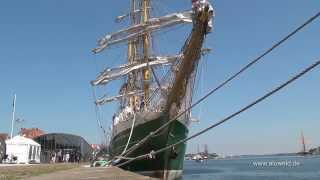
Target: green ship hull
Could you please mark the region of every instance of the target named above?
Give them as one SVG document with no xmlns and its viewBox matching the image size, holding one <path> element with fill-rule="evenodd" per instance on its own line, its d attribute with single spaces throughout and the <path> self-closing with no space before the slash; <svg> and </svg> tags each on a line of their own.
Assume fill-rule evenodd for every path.
<svg viewBox="0 0 320 180">
<path fill-rule="evenodd" d="M 183 167 L 184 157 L 186 149 L 186 144 L 183 143 L 173 148 L 162 153 L 158 154 L 152 159 L 137 160 L 125 165 L 120 168 L 127 170 L 135 172 L 153 177 L 164 179 L 181 179 Z M 178 141 L 187 137 L 188 133 L 188 128 L 181 122 L 176 120 L 169 126 L 161 132 L 152 138 L 140 147 L 130 154 L 130 157 L 135 157 L 140 155 L 149 153 L 153 150 L 157 150 L 172 144 Z M 169 120 L 167 116 L 160 116 L 159 118 L 146 122 L 146 123 L 135 126 L 130 141 L 128 148 L 132 146 L 138 142 L 146 136 L 152 131 L 154 131 Z M 122 153 L 127 143 L 130 133 L 130 128 L 113 137 L 110 144 L 110 154 L 112 158 Z"/>
</svg>

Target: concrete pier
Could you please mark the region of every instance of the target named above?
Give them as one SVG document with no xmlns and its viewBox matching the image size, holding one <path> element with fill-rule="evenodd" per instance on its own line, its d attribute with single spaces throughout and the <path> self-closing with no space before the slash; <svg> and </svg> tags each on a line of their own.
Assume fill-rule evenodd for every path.
<svg viewBox="0 0 320 180">
<path fill-rule="evenodd" d="M 114 167 L 101 167 L 97 168 L 97 167 L 93 168 L 87 167 L 80 167 L 78 168 L 71 169 L 69 170 L 65 170 L 47 174 L 26 178 L 26 180 L 155 180 L 155 178 L 152 178 L 140 175 Z"/>
</svg>

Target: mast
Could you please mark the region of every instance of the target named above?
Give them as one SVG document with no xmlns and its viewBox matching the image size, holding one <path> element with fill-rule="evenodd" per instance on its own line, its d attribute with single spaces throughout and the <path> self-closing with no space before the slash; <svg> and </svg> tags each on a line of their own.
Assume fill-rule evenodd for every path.
<svg viewBox="0 0 320 180">
<path fill-rule="evenodd" d="M 129 64 L 132 64 L 134 62 L 136 54 L 136 42 L 135 40 L 131 40 L 129 41 L 128 42 L 128 60 Z M 131 4 L 130 17 L 131 25 L 134 25 L 136 22 L 136 17 L 135 13 L 136 9 L 136 0 L 131 0 Z M 134 90 L 135 84 L 134 85 L 135 77 L 133 74 L 136 72 L 134 72 L 128 76 L 128 88 L 131 92 L 133 88 Z M 133 97 L 129 97 L 129 106 L 131 106 L 131 107 L 135 105 L 135 96 L 131 96 Z"/>
<path fill-rule="evenodd" d="M 306 153 L 306 149 L 305 138 L 302 130 L 301 133 L 301 137 L 302 149 L 302 153 Z"/>
<path fill-rule="evenodd" d="M 148 104 L 147 103 L 149 98 L 150 74 L 149 59 L 149 33 L 145 33 L 143 36 L 143 50 L 144 62 L 147 63 L 147 67 L 143 69 L 143 80 L 144 88 L 143 86 L 144 92 L 144 109 L 147 109 Z M 149 0 L 142 0 L 142 18 L 143 24 L 146 24 L 149 19 Z"/>
</svg>

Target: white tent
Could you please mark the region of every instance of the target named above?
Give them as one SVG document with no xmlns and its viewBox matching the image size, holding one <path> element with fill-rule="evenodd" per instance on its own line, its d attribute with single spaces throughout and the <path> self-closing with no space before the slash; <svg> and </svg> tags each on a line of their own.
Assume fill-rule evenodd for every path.
<svg viewBox="0 0 320 180">
<path fill-rule="evenodd" d="M 41 147 L 38 143 L 31 139 L 21 136 L 16 136 L 11 139 L 7 140 L 6 141 L 6 153 L 9 157 L 9 158 L 13 159 L 13 157 L 17 157 L 16 163 L 27 163 L 25 164 L 32 163 L 40 163 L 40 155 Z"/>
</svg>

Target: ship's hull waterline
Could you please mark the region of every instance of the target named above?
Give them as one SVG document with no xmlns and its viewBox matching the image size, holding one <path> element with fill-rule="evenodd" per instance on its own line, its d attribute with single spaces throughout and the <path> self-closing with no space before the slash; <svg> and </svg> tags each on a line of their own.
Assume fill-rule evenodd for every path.
<svg viewBox="0 0 320 180">
<path fill-rule="evenodd" d="M 178 145 L 171 149 L 158 154 L 154 158 L 141 160 L 137 160 L 127 164 L 121 167 L 123 169 L 135 172 L 145 175 L 158 178 L 165 179 L 181 179 L 183 168 L 183 164 L 186 147 L 186 143 L 181 143 L 183 144 Z M 140 147 L 130 154 L 130 157 L 133 157 L 149 153 L 153 150 L 155 151 L 162 148 L 172 144 L 178 141 L 187 137 L 188 133 L 188 129 L 185 124 L 181 123 L 180 121 L 176 120 L 169 126 L 160 133 L 156 135 L 149 140 Z M 145 137 L 152 131 L 154 131 L 169 120 L 167 116 L 161 116 L 157 118 L 136 126 L 135 126 L 130 140 L 129 147 L 135 144 Z M 111 157 L 119 155 L 122 153 L 128 141 L 130 133 L 130 128 L 114 136 L 111 141 L 110 152 Z"/>
</svg>

